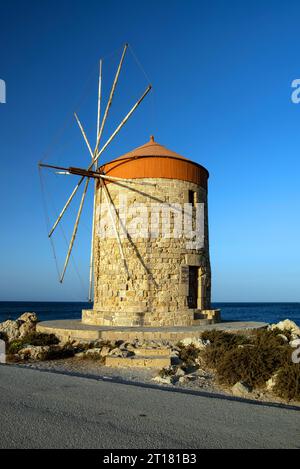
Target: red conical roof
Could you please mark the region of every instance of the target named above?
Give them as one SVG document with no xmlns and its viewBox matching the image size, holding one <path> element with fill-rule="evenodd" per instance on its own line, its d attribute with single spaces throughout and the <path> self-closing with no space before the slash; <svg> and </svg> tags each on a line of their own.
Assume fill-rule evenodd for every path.
<svg viewBox="0 0 300 469">
<path fill-rule="evenodd" d="M 131 179 L 138 178 L 158 178 L 175 179 L 189 181 L 201 186 L 206 189 L 209 175 L 208 171 L 201 165 L 192 161 L 156 142 L 152 135 L 149 142 L 105 164 L 100 169 L 104 173 L 111 176 Z"/>
<path fill-rule="evenodd" d="M 186 160 L 188 159 L 179 154 L 173 151 L 158 143 L 154 141 L 154 136 L 151 136 L 149 142 L 132 150 L 116 159 L 119 160 L 124 158 L 147 157 L 147 156 L 170 157 L 182 159 Z"/>
</svg>

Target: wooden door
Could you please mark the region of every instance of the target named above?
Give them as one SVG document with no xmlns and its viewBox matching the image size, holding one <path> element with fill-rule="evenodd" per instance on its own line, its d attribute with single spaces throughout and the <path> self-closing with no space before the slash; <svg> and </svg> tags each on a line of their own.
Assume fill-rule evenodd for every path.
<svg viewBox="0 0 300 469">
<path fill-rule="evenodd" d="M 198 267 L 190 266 L 189 267 L 189 282 L 188 303 L 188 307 L 191 308 L 197 308 L 198 290 Z"/>
</svg>

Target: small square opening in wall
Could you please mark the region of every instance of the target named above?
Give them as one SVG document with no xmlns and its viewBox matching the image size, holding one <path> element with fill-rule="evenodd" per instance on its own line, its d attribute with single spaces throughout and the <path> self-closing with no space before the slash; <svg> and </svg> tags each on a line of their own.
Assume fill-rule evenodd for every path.
<svg viewBox="0 0 300 469">
<path fill-rule="evenodd" d="M 197 192 L 192 190 L 189 190 L 188 193 L 188 199 L 190 204 L 194 207 L 196 206 L 197 200 Z"/>
</svg>

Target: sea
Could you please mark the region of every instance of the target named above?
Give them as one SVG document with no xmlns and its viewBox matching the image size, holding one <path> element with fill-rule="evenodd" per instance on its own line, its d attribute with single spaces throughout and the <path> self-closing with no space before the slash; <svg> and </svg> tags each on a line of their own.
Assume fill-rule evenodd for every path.
<svg viewBox="0 0 300 469">
<path fill-rule="evenodd" d="M 226 303 L 212 303 L 212 308 L 221 308 L 222 320 L 231 321 L 261 321 L 269 323 L 276 323 L 282 320 L 287 319 L 292 320 L 300 326 L 300 303 L 255 303 L 251 302 L 247 303 L 228 302 Z M 92 303 L 78 302 L 2 302 L 0 304 L 0 322 L 10 319 L 15 319 L 25 312 L 35 312 L 40 320 L 71 319 L 80 319 L 82 309 L 92 309 Z"/>
</svg>

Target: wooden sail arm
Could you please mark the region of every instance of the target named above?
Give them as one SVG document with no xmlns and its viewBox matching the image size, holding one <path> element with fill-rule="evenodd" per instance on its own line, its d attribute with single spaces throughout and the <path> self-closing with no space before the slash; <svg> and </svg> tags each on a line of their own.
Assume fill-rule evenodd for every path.
<svg viewBox="0 0 300 469">
<path fill-rule="evenodd" d="M 93 178 L 99 178 L 101 174 L 91 170 L 87 170 L 83 168 L 71 167 L 65 167 L 47 164 L 41 163 L 39 163 L 39 167 L 43 167 L 52 169 L 56 169 L 68 174 L 79 175 L 84 177 Z"/>
<path fill-rule="evenodd" d="M 100 128 L 101 107 L 102 87 L 102 58 L 100 61 L 99 71 L 98 90 L 98 96 L 97 115 L 97 127 L 96 140 L 96 144 L 97 146 L 99 134 Z"/>
<path fill-rule="evenodd" d="M 120 130 L 143 100 L 150 91 L 152 89 L 152 85 L 149 85 L 141 97 L 132 108 L 125 117 L 110 137 L 105 144 L 97 154 L 93 161 L 93 163 L 90 167 L 97 163 L 98 160 L 100 156 L 106 148 L 111 142 Z"/>
<path fill-rule="evenodd" d="M 149 92 L 152 89 L 150 84 L 140 99 L 136 103 L 122 121 L 105 144 L 98 153 L 86 171 L 90 171 L 97 162 L 100 156 L 124 125 L 139 105 Z M 53 233 L 65 212 L 83 181 L 85 176 L 82 176 L 73 190 L 66 203 L 53 226 L 48 236 L 50 237 Z"/>
<path fill-rule="evenodd" d="M 85 133 L 83 129 L 83 127 L 76 113 L 74 113 L 75 118 L 83 136 L 86 144 L 90 152 L 93 156 L 92 158 L 93 160 L 94 155 L 89 143 L 89 142 Z"/>
<path fill-rule="evenodd" d="M 39 163 L 39 166 L 59 170 L 63 174 L 70 174 L 77 175 L 90 178 L 107 180 L 113 182 L 122 182 L 132 184 L 152 186 L 156 186 L 158 184 L 145 181 L 141 181 L 138 179 L 129 179 L 118 177 L 108 176 L 103 174 L 98 171 L 89 170 L 89 171 L 83 168 L 73 167 L 64 167 L 47 164 Z"/>
<path fill-rule="evenodd" d="M 128 44 L 125 44 L 121 58 L 114 80 L 110 93 L 110 94 L 106 108 L 104 114 L 100 127 L 100 128 L 97 132 L 97 140 L 94 155 L 97 155 L 99 146 L 103 131 L 106 121 L 112 102 L 116 87 L 119 77 L 122 66 L 127 48 L 128 48 Z M 102 72 L 102 66 L 101 68 L 101 74 Z"/>
<path fill-rule="evenodd" d="M 94 180 L 94 184 L 93 207 L 92 229 L 91 242 L 90 255 L 89 276 L 89 286 L 88 299 L 91 303 L 92 299 L 93 288 L 94 272 L 94 246 L 95 228 L 96 206 L 96 180 Z M 99 73 L 98 90 L 97 120 L 96 143 L 97 146 L 98 140 L 98 136 L 100 141 L 99 133 L 100 129 L 101 111 L 102 84 L 102 58 L 100 61 Z M 96 166 L 92 167 L 95 171 Z M 96 145 L 94 150 L 96 151 Z"/>
<path fill-rule="evenodd" d="M 105 197 L 109 213 L 113 227 L 117 239 L 118 245 L 118 246 L 121 258 L 123 262 L 124 268 L 127 275 L 127 279 L 130 279 L 130 274 L 126 260 L 124 254 L 122 243 L 120 236 L 113 214 L 111 206 L 113 209 L 116 215 L 116 211 L 114 203 L 113 203 L 107 188 L 102 179 L 101 178 L 100 183 L 104 192 Z"/>
<path fill-rule="evenodd" d="M 88 178 L 85 185 L 78 211 L 71 239 L 69 246 L 63 269 L 60 279 L 60 283 L 62 283 L 64 278 L 67 267 L 70 257 L 75 240 L 81 215 L 83 206 L 85 199 L 90 179 Z"/>
</svg>

